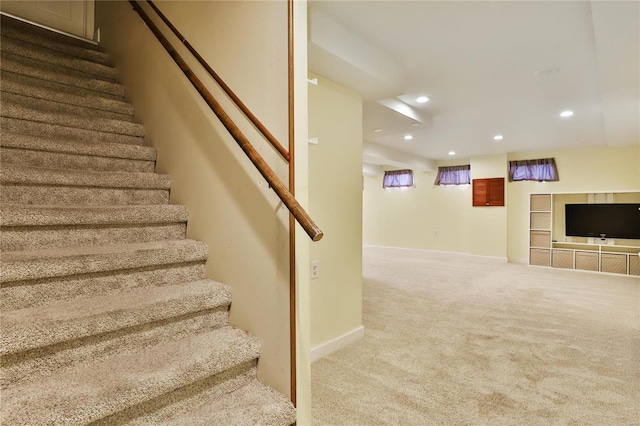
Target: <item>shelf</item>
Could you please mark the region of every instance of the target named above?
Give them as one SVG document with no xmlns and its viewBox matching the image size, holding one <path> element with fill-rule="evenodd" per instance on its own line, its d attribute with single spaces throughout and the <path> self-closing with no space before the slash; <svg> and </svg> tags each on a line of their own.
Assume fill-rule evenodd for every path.
<svg viewBox="0 0 640 426">
<path fill-rule="evenodd" d="M 563 196 L 567 194 L 558 194 L 545 193 L 530 195 L 529 212 L 529 265 L 588 271 L 640 276 L 640 245 L 607 244 L 600 244 L 600 239 L 575 238 L 583 242 L 552 241 L 552 236 L 556 233 L 563 233 L 554 222 L 558 215 L 562 221 L 562 205 L 569 201 L 565 197 L 557 202 L 556 195 Z M 576 200 L 580 202 L 587 202 L 586 194 L 583 200 Z M 628 244 L 632 241 L 622 240 Z M 561 239 L 569 238 L 561 235 Z"/>
<path fill-rule="evenodd" d="M 612 253 L 620 253 L 633 254 L 640 253 L 640 246 L 605 245 L 601 244 L 580 243 L 564 242 L 552 242 L 552 247 L 559 249 L 567 249 L 598 252 L 605 253 L 609 252 Z"/>
</svg>

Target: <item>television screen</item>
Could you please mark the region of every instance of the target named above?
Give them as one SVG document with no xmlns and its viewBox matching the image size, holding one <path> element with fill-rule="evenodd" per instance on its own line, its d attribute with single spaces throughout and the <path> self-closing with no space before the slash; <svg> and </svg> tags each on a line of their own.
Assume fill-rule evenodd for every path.
<svg viewBox="0 0 640 426">
<path fill-rule="evenodd" d="M 607 238 L 640 239 L 640 204 L 565 204 L 565 226 L 566 236 L 574 236 Z"/>
</svg>

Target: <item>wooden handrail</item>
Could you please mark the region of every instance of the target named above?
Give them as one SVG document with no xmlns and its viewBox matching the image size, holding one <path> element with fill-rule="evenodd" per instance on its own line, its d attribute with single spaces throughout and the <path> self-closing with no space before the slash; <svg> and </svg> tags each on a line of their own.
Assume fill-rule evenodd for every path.
<svg viewBox="0 0 640 426">
<path fill-rule="evenodd" d="M 190 68 L 151 19 L 135 0 L 129 0 L 133 7 L 176 63 L 214 113 L 268 183 L 304 230 L 314 242 L 319 240 L 323 237 L 323 233 L 317 226 L 276 174 L 260 155 L 241 131 Z"/>
<path fill-rule="evenodd" d="M 285 160 L 290 161 L 290 154 L 284 147 L 247 107 L 223 80 L 210 66 L 160 10 L 151 0 L 147 0 L 147 2 L 180 41 L 197 60 L 216 82 L 233 101 L 243 113 L 281 155 Z"/>
</svg>

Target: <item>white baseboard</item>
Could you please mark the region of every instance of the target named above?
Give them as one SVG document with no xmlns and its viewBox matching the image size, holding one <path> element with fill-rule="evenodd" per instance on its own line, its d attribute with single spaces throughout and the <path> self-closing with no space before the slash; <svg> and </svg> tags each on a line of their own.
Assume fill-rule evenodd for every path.
<svg viewBox="0 0 640 426">
<path fill-rule="evenodd" d="M 509 258 L 508 261 L 509 263 L 522 264 L 528 264 L 528 259 L 524 258 Z"/>
<path fill-rule="evenodd" d="M 311 348 L 310 358 L 312 363 L 338 350 L 351 344 L 364 337 L 364 326 L 362 325 L 355 328 L 342 335 Z"/>
<path fill-rule="evenodd" d="M 403 250 L 416 251 L 436 253 L 451 255 L 465 256 L 469 256 L 474 257 L 497 261 L 503 263 L 509 262 L 509 259 L 505 257 L 490 256 L 470 254 L 471 253 L 457 252 L 445 251 L 429 249 L 413 248 L 409 248 L 388 246 L 384 246 L 363 244 L 363 247 L 378 248 L 390 249 Z"/>
</svg>

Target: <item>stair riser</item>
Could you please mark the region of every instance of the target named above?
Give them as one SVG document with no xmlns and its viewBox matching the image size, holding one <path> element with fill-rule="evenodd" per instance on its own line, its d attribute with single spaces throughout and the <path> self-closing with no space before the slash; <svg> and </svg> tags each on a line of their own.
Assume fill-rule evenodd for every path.
<svg viewBox="0 0 640 426">
<path fill-rule="evenodd" d="M 89 119 L 94 118 L 98 118 L 122 121 L 133 123 L 133 116 L 125 114 L 82 106 L 70 104 L 44 98 L 38 96 L 34 97 L 22 91 L 17 87 L 12 87 L 10 91 L 5 91 L 3 86 L 2 95 L 3 102 L 15 104 L 44 111 L 50 111 L 55 113 L 72 115 L 76 117 Z M 37 92 L 36 95 L 41 95 Z"/>
<path fill-rule="evenodd" d="M 129 353 L 134 353 L 156 344 L 160 341 L 167 342 L 175 341 L 184 337 L 208 331 L 228 325 L 228 308 L 207 310 L 188 315 L 115 332 L 69 342 L 50 347 L 23 353 L 3 359 L 4 366 L 1 388 L 35 382 L 42 378 L 65 368 L 90 359 L 96 361 L 116 354 Z"/>
<path fill-rule="evenodd" d="M 110 244 L 123 243 L 134 243 L 167 240 L 184 239 L 186 235 L 186 224 L 182 224 L 150 224 L 146 226 L 90 227 L 92 226 L 72 227 L 3 227 L 0 239 L 0 248 L 4 251 L 12 251 L 74 246 L 93 246 L 103 244 L 108 240 Z"/>
<path fill-rule="evenodd" d="M 78 58 L 61 53 L 42 48 L 36 45 L 22 41 L 4 37 L 1 47 L 2 52 L 10 53 L 19 56 L 37 60 L 64 70 L 70 70 L 87 74 L 89 76 L 110 81 L 115 81 L 117 76 L 116 70 L 112 67 Z"/>
<path fill-rule="evenodd" d="M 89 297 L 100 296 L 148 286 L 160 286 L 184 282 L 196 281 L 204 278 L 205 268 L 205 261 L 155 266 L 130 270 L 123 270 L 63 277 L 56 277 L 25 281 L 19 281 L 4 285 L 0 290 L 0 311 L 6 311 L 44 305 L 54 302 L 77 297 Z"/>
<path fill-rule="evenodd" d="M 88 187 L 48 186 L 20 185 L 4 184 L 0 196 L 0 202 L 16 204 L 65 205 L 136 205 L 167 204 L 169 200 L 169 190 L 104 188 Z"/>
<path fill-rule="evenodd" d="M 123 101 L 125 93 L 123 86 L 113 82 L 92 78 L 88 75 L 72 71 L 62 72 L 54 67 L 28 58 L 21 57 L 7 53 L 2 53 L 1 57 L 2 71 L 6 71 L 31 77 L 88 90 L 97 95 Z"/>
<path fill-rule="evenodd" d="M 74 128 L 103 132 L 113 133 L 140 137 L 144 136 L 143 126 L 139 124 L 125 121 L 106 119 L 99 119 L 93 118 L 89 115 L 83 116 L 67 115 L 63 112 L 59 113 L 48 110 L 41 110 L 12 103 L 7 103 L 3 101 L 3 108 L 1 112 L 3 118 L 4 117 L 39 122 L 49 125 L 57 125 Z"/>
<path fill-rule="evenodd" d="M 77 155 L 61 153 L 8 148 L 0 148 L 0 154 L 3 163 L 8 163 L 34 167 L 104 171 L 136 172 L 147 173 L 154 173 L 155 161 L 134 160 L 119 158 L 113 158 L 84 155 Z"/>
<path fill-rule="evenodd" d="M 71 45 L 51 38 L 41 36 L 31 33 L 26 33 L 15 28 L 10 25 L 3 25 L 1 29 L 2 39 L 9 38 L 25 42 L 67 55 L 77 58 L 110 66 L 108 55 L 102 52 L 84 47 Z"/>
<path fill-rule="evenodd" d="M 135 145 L 146 145 L 144 139 L 140 137 L 111 133 L 74 128 L 16 119 L 2 117 L 1 124 L 3 131 L 19 134 L 38 136 L 42 138 L 65 139 L 75 141 L 84 141 L 96 143 L 111 143 Z"/>
</svg>

